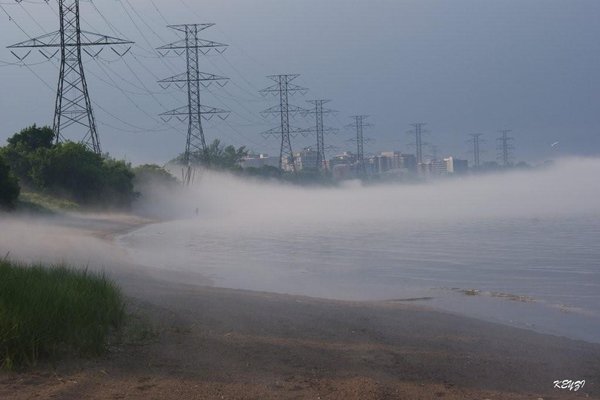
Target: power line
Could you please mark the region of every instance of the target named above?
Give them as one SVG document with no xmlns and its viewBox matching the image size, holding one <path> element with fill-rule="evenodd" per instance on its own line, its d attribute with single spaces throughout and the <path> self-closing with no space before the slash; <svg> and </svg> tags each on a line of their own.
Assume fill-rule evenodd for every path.
<svg viewBox="0 0 600 400">
<path fill-rule="evenodd" d="M 481 148 L 480 150 L 481 139 L 480 139 L 483 134 L 479 133 L 475 134 L 470 135 L 472 139 L 469 141 L 472 143 L 473 147 L 473 156 L 474 168 L 479 169 L 481 165 L 480 160 Z"/>
<path fill-rule="evenodd" d="M 154 0 L 150 0 L 150 1 L 154 8 L 162 19 L 166 25 L 169 25 L 169 23 L 168 21 L 160 10 L 155 3 Z"/>
<path fill-rule="evenodd" d="M 159 132 L 159 130 L 151 129 L 137 126 L 130 123 L 122 119 L 114 114 L 110 112 L 99 104 L 100 103 L 93 102 L 94 106 L 96 107 L 114 119 L 134 129 L 130 130 L 127 130 L 120 128 L 115 127 L 105 122 L 99 122 L 99 123 L 124 132 L 137 132 L 135 133 L 144 132 Z M 55 89 L 33 69 L 27 65 L 23 65 L 50 91 L 55 94 Z"/>
<path fill-rule="evenodd" d="M 10 46 L 9 49 L 29 49 L 28 53 L 18 59 L 22 60 L 29 55 L 32 49 L 36 49 L 47 58 L 51 58 L 55 55 L 48 55 L 41 49 L 58 49 L 54 54 L 60 52 L 60 72 L 58 88 L 56 96 L 55 110 L 53 126 L 57 141 L 63 140 L 66 129 L 72 126 L 85 129 L 86 133 L 81 141 L 98 154 L 102 153 L 84 71 L 82 59 L 82 51 L 93 57 L 99 54 L 103 47 L 96 53 L 91 53 L 91 49 L 96 46 L 105 46 L 128 45 L 134 43 L 126 40 L 85 31 L 80 28 L 80 13 L 79 0 L 59 0 L 60 30 Z M 115 48 L 111 47 L 115 53 L 123 56 Z"/>
<path fill-rule="evenodd" d="M 512 163 L 513 154 L 514 148 L 514 138 L 507 135 L 512 131 L 506 129 L 504 130 L 500 130 L 501 136 L 497 139 L 498 147 L 497 145 L 498 155 L 498 159 L 502 162 L 504 167 L 509 167 Z"/>
<path fill-rule="evenodd" d="M 208 120 L 215 116 L 224 119 L 229 115 L 229 111 L 206 106 L 201 103 L 201 86 L 207 87 L 214 83 L 225 85 L 227 78 L 199 71 L 199 53 L 206 54 L 210 51 L 222 52 L 226 49 L 227 45 L 202 39 L 198 36 L 200 32 L 215 24 L 183 24 L 181 25 L 170 25 L 169 28 L 184 33 L 185 39 L 181 40 L 159 47 L 158 51 L 164 54 L 173 51 L 179 55 L 185 54 L 187 67 L 186 72 L 158 81 L 164 89 L 172 84 L 178 85 L 183 84 L 187 87 L 188 102 L 186 106 L 162 113 L 161 117 L 168 120 L 173 117 L 188 119 L 188 131 L 183 161 L 187 168 L 184 174 L 184 182 L 189 185 L 192 177 L 191 159 L 192 153 L 200 153 L 205 154 L 207 150 L 206 142 L 202 124 L 203 119 Z"/>
<path fill-rule="evenodd" d="M 138 103 L 130 98 L 126 93 L 144 95 L 150 94 L 152 96 L 155 94 L 145 87 L 140 88 L 146 92 L 144 93 L 138 93 L 126 90 L 119 86 L 108 72 L 107 72 L 98 61 L 102 59 L 98 56 L 93 58 L 97 62 L 98 66 L 111 82 L 105 80 L 91 71 L 89 72 L 97 79 L 118 90 L 131 102 L 134 107 L 160 124 L 165 124 L 163 121 L 157 120 L 151 115 L 139 107 Z M 92 1 L 90 2 L 100 16 L 115 33 L 120 34 L 122 33 L 107 19 L 104 16 Z M 169 130 L 177 130 L 175 127 L 169 126 L 169 129 L 156 129 L 140 128 L 136 130 L 139 132 L 163 132 Z M 114 71 L 110 71 L 116 76 L 134 87 L 140 89 L 128 80 L 125 79 Z M 106 123 L 102 123 L 103 125 L 107 125 L 114 129 L 116 129 L 128 132 L 134 132 L 134 130 L 125 130 Z M 42 29 L 41 25 L 37 21 L 25 8 L 24 10 L 32 20 Z M 108 112 L 108 111 L 104 109 L 102 110 L 114 118 L 117 117 L 113 114 Z M 130 71 L 137 78 L 137 74 L 127 65 Z M 55 10 L 51 7 L 49 2 L 46 2 L 55 14 L 57 14 Z M 160 106 L 164 106 L 154 96 L 153 98 L 158 102 Z M 121 119 L 118 119 L 122 122 L 126 122 Z M 86 23 L 91 26 L 87 21 Z M 143 85 L 142 81 L 139 82 Z M 46 61 L 52 61 L 50 59 Z"/>
<path fill-rule="evenodd" d="M 233 101 L 242 109 L 248 114 L 249 118 L 235 111 L 233 113 L 250 122 L 254 122 L 260 125 L 263 124 L 257 120 L 252 118 L 255 114 L 242 103 L 239 96 L 234 96 L 225 89 L 222 91 L 229 96 L 227 97 Z M 151 30 L 157 37 L 162 39 L 160 35 L 150 26 L 128 0 L 125 0 L 135 15 L 139 18 L 141 22 Z M 232 84 L 242 90 L 260 100 L 259 101 L 263 101 L 260 97 L 237 84 L 234 80 Z M 222 59 L 236 71 L 245 82 L 249 82 L 231 63 L 227 58 L 222 56 Z M 132 54 L 137 63 L 141 65 L 146 70 L 153 75 L 155 79 L 160 80 L 144 65 L 146 64 L 137 59 L 137 54 L 133 53 Z M 166 21 L 166 20 L 154 2 L 152 3 L 158 14 Z M 224 102 L 220 100 L 221 95 L 218 95 L 213 92 L 208 90 L 220 102 L 227 106 Z M 216 69 L 221 70 L 208 56 L 207 59 Z M 134 24 L 140 34 L 144 35 L 139 26 L 140 25 Z M 170 65 L 164 65 L 174 73 L 173 67 L 172 69 Z M 131 14 L 127 13 L 127 14 L 131 21 L 133 18 Z M 144 34 L 145 41 L 149 44 L 149 40 Z M 256 101 L 258 100 L 244 100 L 247 101 Z M 121 5 L 125 8 L 125 3 Z M 162 60 L 163 64 L 166 61 Z"/>
<path fill-rule="evenodd" d="M 18 24 L 14 18 L 7 12 L 3 5 L 0 5 L 0 8 L 8 18 L 11 23 L 12 21 L 14 25 L 25 35 L 30 38 L 32 37 L 22 28 L 20 24 Z"/>
<path fill-rule="evenodd" d="M 357 175 L 364 177 L 366 176 L 366 167 L 364 155 L 364 144 L 373 140 L 371 139 L 364 138 L 364 128 L 372 126 L 364 121 L 370 116 L 366 115 L 356 115 L 351 117 L 355 122 L 347 127 L 354 127 L 356 131 L 356 137 L 350 140 L 356 143 L 357 147 L 356 165 Z"/>
<path fill-rule="evenodd" d="M 296 173 L 296 165 L 291 142 L 291 136 L 299 133 L 304 134 L 310 132 L 309 130 L 290 127 L 290 116 L 300 113 L 306 113 L 305 109 L 289 104 L 289 96 L 298 93 L 306 93 L 307 89 L 291 83 L 295 79 L 300 75 L 295 74 L 280 74 L 266 77 L 276 82 L 276 84 L 260 91 L 261 95 L 266 95 L 270 94 L 279 97 L 279 105 L 274 106 L 265 110 L 261 113 L 265 116 L 270 115 L 280 115 L 280 126 L 267 131 L 263 132 L 263 136 L 279 136 L 281 140 L 279 167 L 281 169 L 288 168 L 294 173 Z"/>
<path fill-rule="evenodd" d="M 410 133 L 414 134 L 415 138 L 416 155 L 416 159 L 417 165 L 423 164 L 423 146 L 427 144 L 424 142 L 422 137 L 424 132 L 423 127 L 427 124 L 423 123 L 415 123 L 411 125 L 414 129 Z"/>
<path fill-rule="evenodd" d="M 327 170 L 327 165 L 325 153 L 325 145 L 324 134 L 335 131 L 332 128 L 324 127 L 324 116 L 336 112 L 332 110 L 324 108 L 323 105 L 330 102 L 330 100 L 320 99 L 315 100 L 311 100 L 307 101 L 314 106 L 315 109 L 309 110 L 307 114 L 311 114 L 315 116 L 315 127 L 314 131 L 317 139 L 317 150 L 316 169 L 321 172 Z"/>
</svg>

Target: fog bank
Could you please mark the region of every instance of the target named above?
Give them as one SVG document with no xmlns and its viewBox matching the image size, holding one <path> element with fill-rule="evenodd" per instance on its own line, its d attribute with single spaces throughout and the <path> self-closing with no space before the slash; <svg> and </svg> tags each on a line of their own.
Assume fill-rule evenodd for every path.
<svg viewBox="0 0 600 400">
<path fill-rule="evenodd" d="M 194 217 L 198 208 L 198 220 L 219 224 L 270 224 L 285 225 L 333 223 L 369 221 L 418 221 L 427 222 L 490 218 L 531 218 L 570 215 L 600 214 L 600 202 L 594 200 L 600 197 L 600 159 L 563 159 L 548 167 L 530 170 L 517 170 L 503 173 L 476 175 L 434 181 L 420 184 L 404 184 L 398 183 L 363 185 L 356 181 L 349 181 L 336 188 L 303 187 L 280 183 L 251 180 L 205 170 L 191 189 L 178 194 L 157 192 L 158 198 L 151 207 L 155 213 L 174 216 L 184 219 Z"/>
</svg>

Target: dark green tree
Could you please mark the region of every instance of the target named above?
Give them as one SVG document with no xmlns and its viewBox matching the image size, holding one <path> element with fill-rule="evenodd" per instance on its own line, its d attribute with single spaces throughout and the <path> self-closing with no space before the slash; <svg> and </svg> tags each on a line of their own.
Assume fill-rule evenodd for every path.
<svg viewBox="0 0 600 400">
<path fill-rule="evenodd" d="M 12 209 L 16 204 L 16 202 L 20 193 L 20 189 L 17 178 L 11 173 L 10 168 L 4 161 L 0 155 L 0 208 L 8 209 Z"/>
<path fill-rule="evenodd" d="M 235 171 L 241 171 L 240 162 L 248 155 L 248 151 L 245 146 L 237 148 L 231 145 L 226 146 L 222 145 L 219 139 L 216 139 L 207 147 L 206 151 L 199 151 L 191 154 L 191 160 L 192 164 L 200 165 L 211 169 Z M 185 156 L 182 154 L 174 161 L 181 164 Z"/>
<path fill-rule="evenodd" d="M 134 176 L 134 186 L 137 187 L 156 184 L 164 186 L 177 185 L 177 180 L 174 176 L 161 166 L 154 164 L 145 164 L 135 167 L 133 170 Z"/>
<path fill-rule="evenodd" d="M 117 160 L 106 157 L 103 159 L 102 172 L 102 188 L 100 193 L 100 197 L 103 205 L 108 206 L 122 208 L 128 208 L 137 195 L 134 191 L 134 179 L 135 175 L 130 164 L 122 160 Z"/>
<path fill-rule="evenodd" d="M 53 131 L 48 127 L 38 128 L 35 124 L 15 134 L 7 140 L 8 145 L 0 149 L 0 153 L 11 168 L 14 174 L 27 186 L 32 183 L 32 177 L 30 173 L 40 154 L 52 148 L 55 136 Z"/>
<path fill-rule="evenodd" d="M 31 152 L 39 148 L 45 148 L 49 149 L 53 146 L 55 135 L 52 129 L 46 126 L 39 128 L 35 124 L 26 128 L 15 134 L 10 138 L 7 141 L 9 145 L 14 147 L 21 146 Z"/>
</svg>

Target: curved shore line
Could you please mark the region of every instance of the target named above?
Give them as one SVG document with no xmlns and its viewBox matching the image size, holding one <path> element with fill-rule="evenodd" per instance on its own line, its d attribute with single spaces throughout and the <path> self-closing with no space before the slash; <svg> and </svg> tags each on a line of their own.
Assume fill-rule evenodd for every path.
<svg viewBox="0 0 600 400">
<path fill-rule="evenodd" d="M 113 349 L 107 357 L 97 360 L 66 359 L 55 365 L 42 365 L 30 372 L 12 374 L 0 373 L 0 398 L 19 400 L 33 397 L 71 399 L 85 398 L 103 400 L 118 398 L 136 399 L 155 398 L 180 400 L 189 398 L 270 399 L 324 398 L 331 399 L 438 399 L 490 398 L 514 399 L 547 397 L 558 398 L 600 398 L 600 345 L 543 334 L 425 308 L 411 303 L 338 301 L 262 292 L 218 288 L 189 283 L 185 276 L 170 277 L 168 272 L 124 265 L 111 268 L 111 274 L 129 299 L 129 311 L 146 319 L 155 335 L 145 344 L 123 345 Z M 108 216 L 65 222 L 78 230 L 82 222 L 86 233 L 110 242 L 121 233 L 137 229 L 145 224 L 121 218 L 112 222 Z M 553 388 L 554 380 L 569 379 L 586 379 L 586 385 L 577 393 L 569 393 Z"/>
</svg>

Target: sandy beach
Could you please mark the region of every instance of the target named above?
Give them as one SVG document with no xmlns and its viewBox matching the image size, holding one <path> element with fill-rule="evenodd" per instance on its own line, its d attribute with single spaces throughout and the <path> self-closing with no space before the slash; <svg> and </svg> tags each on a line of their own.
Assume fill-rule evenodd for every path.
<svg viewBox="0 0 600 400">
<path fill-rule="evenodd" d="M 600 398 L 600 345 L 551 336 L 481 321 L 412 305 L 410 299 L 381 302 L 345 302 L 184 284 L 187 277 L 131 265 L 112 265 L 107 271 L 120 285 L 128 299 L 129 311 L 141 317 L 152 327 L 153 335 L 145 342 L 114 346 L 105 357 L 93 360 L 65 359 L 52 364 L 42 364 L 26 372 L 0 373 L 0 399 L 368 399 L 537 399 Z M 79 217 L 79 221 L 66 227 L 102 241 L 113 241 L 114 235 L 148 222 L 138 219 Z M 553 382 L 562 379 L 585 380 L 585 386 L 577 392 L 555 389 Z"/>
</svg>

